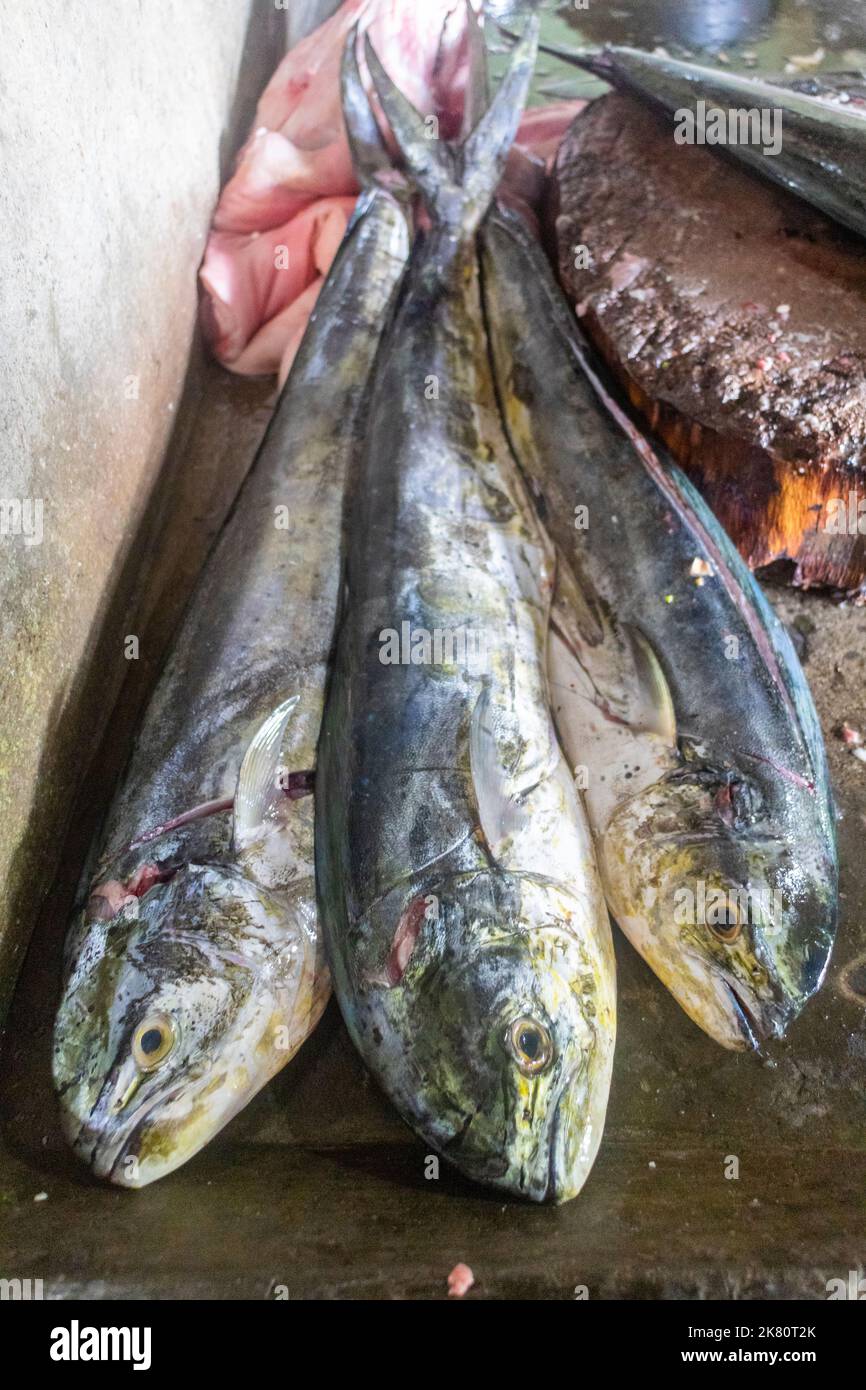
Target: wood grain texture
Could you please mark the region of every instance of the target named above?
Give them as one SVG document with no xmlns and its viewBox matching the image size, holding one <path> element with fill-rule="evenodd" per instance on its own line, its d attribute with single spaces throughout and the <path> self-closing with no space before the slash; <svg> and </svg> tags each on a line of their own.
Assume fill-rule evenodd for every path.
<svg viewBox="0 0 866 1390">
<path fill-rule="evenodd" d="M 832 503 L 853 495 L 866 501 L 866 255 L 863 244 L 793 198 L 743 171 L 714 150 L 674 144 L 672 125 L 627 95 L 611 94 L 593 103 L 574 123 L 558 154 L 551 213 L 561 280 L 585 328 L 624 387 L 633 406 L 692 476 L 752 568 L 789 560 L 794 582 L 866 595 L 866 504 L 861 533 L 836 530 Z M 589 265 L 578 264 L 579 247 L 587 249 Z"/>
</svg>

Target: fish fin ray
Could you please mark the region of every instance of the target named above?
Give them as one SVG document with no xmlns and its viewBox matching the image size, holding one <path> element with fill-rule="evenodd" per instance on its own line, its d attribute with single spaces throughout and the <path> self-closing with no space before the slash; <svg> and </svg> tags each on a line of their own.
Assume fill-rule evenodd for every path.
<svg viewBox="0 0 866 1390">
<path fill-rule="evenodd" d="M 674 700 L 661 664 L 646 636 L 632 624 L 618 623 L 591 591 L 584 591 L 570 567 L 560 561 L 549 633 L 548 658 L 548 680 L 550 687 L 562 693 L 562 706 L 558 725 L 569 725 L 569 713 L 573 708 L 579 726 L 583 719 L 576 701 L 593 703 L 607 718 L 628 728 L 636 735 L 652 734 L 668 749 L 677 748 L 677 730 Z M 571 751 L 575 745 L 575 735 L 563 738 Z"/>
<path fill-rule="evenodd" d="M 234 843 L 241 848 L 262 825 L 277 804 L 281 804 L 284 798 L 277 781 L 277 776 L 284 736 L 290 720 L 299 702 L 299 696 L 292 696 L 282 704 L 266 719 L 253 738 L 245 754 L 239 774 L 234 813 Z"/>
<path fill-rule="evenodd" d="M 635 668 L 640 689 L 644 693 L 642 727 L 646 732 L 655 733 L 671 750 L 677 747 L 677 722 L 673 697 L 662 666 L 650 642 L 637 627 L 626 623 L 623 629 L 629 637 L 635 659 Z"/>
<path fill-rule="evenodd" d="M 503 845 L 525 822 L 526 812 L 517 799 L 513 769 L 507 767 L 502 756 L 502 744 L 497 735 L 489 682 L 486 681 L 472 713 L 469 738 L 470 754 L 470 769 L 479 817 L 479 826 L 492 856 L 498 859 Z"/>
<path fill-rule="evenodd" d="M 468 171 L 465 183 L 473 188 L 474 196 L 483 203 L 485 212 L 501 178 L 510 149 L 516 136 L 528 95 L 538 50 L 539 21 L 537 15 L 532 15 L 526 25 L 523 35 L 513 50 L 510 65 L 491 103 L 462 146 L 464 167 Z"/>
</svg>

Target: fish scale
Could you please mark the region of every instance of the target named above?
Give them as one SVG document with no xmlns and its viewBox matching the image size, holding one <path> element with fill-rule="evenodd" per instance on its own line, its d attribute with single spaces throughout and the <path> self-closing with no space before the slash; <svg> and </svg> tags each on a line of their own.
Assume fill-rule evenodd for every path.
<svg viewBox="0 0 866 1390">
<path fill-rule="evenodd" d="M 518 216 L 500 209 L 490 216 L 483 233 L 484 292 L 500 402 L 517 458 L 541 504 L 562 561 L 554 613 L 551 672 L 556 723 L 571 763 L 584 769 L 586 802 L 609 906 L 619 924 L 694 1020 L 724 1045 L 738 1049 L 782 1034 L 822 981 L 835 931 L 838 887 L 834 812 L 823 743 L 812 698 L 789 638 L 717 520 L 679 470 L 655 452 L 616 403 L 539 248 Z M 707 921 L 702 919 L 708 891 L 715 905 Z M 587 525 L 575 525 L 578 507 L 587 508 Z M 764 901 L 775 904 L 771 920 L 762 921 Z"/>
<path fill-rule="evenodd" d="M 363 193 L 249 477 L 203 572 L 137 737 L 124 781 L 109 812 L 96 876 L 83 885 L 84 904 L 68 934 L 66 981 L 54 1033 L 54 1077 L 67 1134 L 79 1155 L 101 1175 L 126 1186 L 141 1186 L 171 1171 L 194 1154 L 289 1060 L 317 1024 L 330 992 L 315 903 L 312 798 L 284 796 L 279 771 L 313 769 L 338 604 L 343 511 L 350 464 L 361 435 L 369 380 L 379 339 L 407 258 L 409 237 L 405 212 L 387 192 L 371 186 Z M 353 136 L 358 133 L 348 64 L 347 118 Z"/>
<path fill-rule="evenodd" d="M 469 1176 L 534 1200 L 566 1200 L 580 1191 L 600 1144 L 610 1078 L 615 1027 L 614 968 L 609 930 L 586 821 L 549 718 L 545 652 L 554 576 L 554 555 L 515 465 L 499 416 L 481 302 L 476 231 L 500 175 L 526 93 L 534 55 L 534 34 L 529 34 L 495 98 L 459 148 L 425 140 L 422 119 L 395 91 L 370 50 L 367 55 L 382 104 L 433 223 L 416 242 L 391 326 L 380 349 L 357 485 L 358 509 L 347 543 L 347 589 L 318 756 L 316 854 L 321 914 L 337 997 L 353 1041 L 379 1083 L 415 1132 Z M 485 656 L 478 670 L 465 652 L 437 660 L 433 634 L 480 632 Z M 419 642 L 417 663 L 391 642 L 403 626 Z"/>
</svg>

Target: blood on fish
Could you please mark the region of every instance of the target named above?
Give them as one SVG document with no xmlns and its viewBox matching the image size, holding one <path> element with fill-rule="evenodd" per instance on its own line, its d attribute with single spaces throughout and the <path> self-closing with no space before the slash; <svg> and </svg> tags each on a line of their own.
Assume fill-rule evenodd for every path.
<svg viewBox="0 0 866 1390">
<path fill-rule="evenodd" d="M 93 889 L 88 901 L 87 914 L 93 920 L 110 920 L 119 914 L 126 904 L 132 900 L 143 898 L 155 884 L 169 882 L 177 872 L 177 866 L 160 866 L 150 861 L 138 866 L 126 883 L 110 879 Z"/>
<path fill-rule="evenodd" d="M 128 882 L 127 887 L 128 894 L 139 898 L 144 896 L 155 884 L 169 881 L 174 875 L 177 869 L 161 867 L 154 863 L 145 863 L 138 867 Z"/>
<path fill-rule="evenodd" d="M 715 808 L 723 821 L 731 827 L 734 822 L 734 815 L 732 797 L 731 784 L 727 784 L 718 789 L 714 799 Z"/>
<path fill-rule="evenodd" d="M 426 917 L 429 904 L 425 895 L 415 899 L 409 904 L 400 917 L 394 936 L 386 967 L 386 975 L 388 983 L 392 988 L 400 983 L 407 967 Z"/>
<path fill-rule="evenodd" d="M 289 800 L 300 800 L 313 794 L 315 787 L 315 770 L 289 773 L 281 781 L 282 790 Z"/>
</svg>

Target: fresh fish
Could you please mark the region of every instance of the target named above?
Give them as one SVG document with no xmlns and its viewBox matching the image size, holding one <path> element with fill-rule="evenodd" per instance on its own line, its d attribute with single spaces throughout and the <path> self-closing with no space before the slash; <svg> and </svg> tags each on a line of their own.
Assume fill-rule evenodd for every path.
<svg viewBox="0 0 866 1390">
<path fill-rule="evenodd" d="M 738 139 L 724 143 L 724 150 L 758 174 L 787 189 L 855 232 L 866 236 L 866 120 L 861 108 L 826 101 L 785 84 L 717 70 L 625 47 L 612 46 L 599 50 L 576 51 L 554 46 L 544 46 L 548 52 L 642 98 L 672 116 L 697 111 L 697 102 L 704 101 L 706 110 L 779 113 L 779 140 Z"/>
<path fill-rule="evenodd" d="M 480 303 L 476 233 L 502 171 L 532 72 L 537 29 L 532 23 L 495 98 L 460 146 L 430 140 L 421 117 L 390 83 L 371 49 L 368 58 L 380 100 L 427 205 L 433 226 L 415 246 L 394 318 L 380 353 L 347 553 L 347 591 L 318 759 L 316 851 L 321 916 L 337 996 L 350 1033 L 374 1077 L 418 1135 L 470 1177 L 536 1200 L 565 1200 L 580 1191 L 599 1146 L 610 1080 L 615 1026 L 615 983 L 610 931 L 585 820 L 549 719 L 545 656 L 553 576 L 551 551 L 510 454 L 496 406 Z M 476 80 L 469 124 L 476 119 L 481 83 Z"/>
<path fill-rule="evenodd" d="M 68 944 L 68 970 L 54 1035 L 54 1076 L 67 1133 L 77 1153 L 101 1176 L 137 1188 L 171 1171 L 196 1153 L 291 1057 L 316 1025 L 330 992 L 317 922 L 313 852 L 314 811 L 302 770 L 313 769 L 338 604 L 342 514 L 348 467 L 363 432 L 364 403 L 377 344 L 409 252 L 405 213 L 387 192 L 371 187 L 363 198 L 325 288 L 251 475 L 198 586 L 138 737 L 129 770 L 110 813 L 100 865 Z"/>
<path fill-rule="evenodd" d="M 835 820 L 823 743 L 811 695 L 787 634 L 718 523 L 679 469 L 661 461 L 607 393 L 541 251 L 517 216 L 497 210 L 483 231 L 484 294 L 501 405 L 513 446 L 539 502 L 542 517 L 562 556 L 550 654 L 555 717 L 568 758 L 583 784 L 609 908 L 623 930 L 696 1023 L 727 1047 L 742 1048 L 782 1032 L 822 982 L 833 940 L 837 910 Z"/>
</svg>

